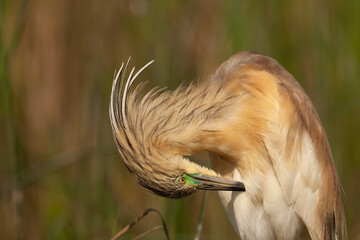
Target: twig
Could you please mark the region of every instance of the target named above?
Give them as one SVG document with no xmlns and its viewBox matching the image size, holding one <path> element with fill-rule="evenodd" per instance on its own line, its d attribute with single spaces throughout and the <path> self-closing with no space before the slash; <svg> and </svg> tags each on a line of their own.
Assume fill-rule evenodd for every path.
<svg viewBox="0 0 360 240">
<path fill-rule="evenodd" d="M 160 212 L 155 209 L 149 208 L 144 213 L 139 216 L 129 224 L 126 226 L 121 230 L 113 237 L 112 236 L 111 240 L 115 240 L 122 236 L 125 233 L 132 227 L 137 223 L 150 212 L 154 212 L 158 214 L 160 217 L 162 222 L 162 226 L 166 235 L 166 236 L 168 240 L 170 239 L 169 236 L 165 221 L 160 213 Z"/>
<path fill-rule="evenodd" d="M 136 240 L 141 238 L 152 232 L 162 228 L 164 227 L 161 225 L 157 225 L 159 226 L 156 226 L 153 228 L 143 233 L 138 235 L 131 240 Z"/>
<path fill-rule="evenodd" d="M 194 240 L 198 240 L 200 239 L 201 231 L 202 233 L 203 221 L 204 211 L 205 207 L 205 203 L 207 195 L 207 191 L 205 191 L 203 195 L 202 203 L 198 221 L 196 234 Z"/>
</svg>

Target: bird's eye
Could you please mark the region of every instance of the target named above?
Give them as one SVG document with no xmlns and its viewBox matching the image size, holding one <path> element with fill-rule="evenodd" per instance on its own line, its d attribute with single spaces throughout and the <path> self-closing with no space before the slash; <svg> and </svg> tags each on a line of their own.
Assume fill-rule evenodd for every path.
<svg viewBox="0 0 360 240">
<path fill-rule="evenodd" d="M 179 177 L 178 176 L 177 181 L 178 183 L 185 184 L 186 180 L 185 177 L 181 177 L 183 176 Z"/>
</svg>

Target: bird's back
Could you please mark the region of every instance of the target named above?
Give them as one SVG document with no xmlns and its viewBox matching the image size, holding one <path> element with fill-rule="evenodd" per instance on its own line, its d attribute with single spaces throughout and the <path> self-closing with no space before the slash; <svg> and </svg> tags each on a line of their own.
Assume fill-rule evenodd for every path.
<svg viewBox="0 0 360 240">
<path fill-rule="evenodd" d="M 235 55 L 223 64 L 219 68 L 209 80 L 216 85 L 220 82 L 229 93 L 237 98 L 236 108 L 230 112 L 226 125 L 223 129 L 221 146 L 217 146 L 218 150 L 212 154 L 213 168 L 223 175 L 243 181 L 247 189 L 245 193 L 220 192 L 220 197 L 238 234 L 245 239 L 289 239 L 310 237 L 314 239 L 329 239 L 336 238 L 341 235 L 346 238 L 345 221 L 340 186 L 326 135 L 312 102 L 298 83 L 279 63 L 272 59 L 251 51 L 245 51 Z"/>
</svg>

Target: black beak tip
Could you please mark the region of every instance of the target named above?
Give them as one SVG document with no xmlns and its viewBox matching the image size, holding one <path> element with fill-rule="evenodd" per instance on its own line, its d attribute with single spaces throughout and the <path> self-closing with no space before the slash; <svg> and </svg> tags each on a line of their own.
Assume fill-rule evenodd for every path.
<svg viewBox="0 0 360 240">
<path fill-rule="evenodd" d="M 233 191 L 241 191 L 245 192 L 246 190 L 245 185 L 241 182 L 239 182 L 237 187 L 234 187 L 237 189 Z"/>
</svg>

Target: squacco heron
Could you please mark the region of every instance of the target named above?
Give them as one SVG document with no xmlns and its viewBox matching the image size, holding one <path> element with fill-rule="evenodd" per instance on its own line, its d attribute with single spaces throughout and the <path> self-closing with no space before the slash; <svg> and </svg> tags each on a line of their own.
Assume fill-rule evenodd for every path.
<svg viewBox="0 0 360 240">
<path fill-rule="evenodd" d="M 252 51 L 243 51 L 231 57 L 219 67 L 213 75 L 203 82 L 180 87 L 174 91 L 167 91 L 163 89 L 154 89 L 142 96 L 142 83 L 131 92 L 131 87 L 138 76 L 151 62 L 134 74 L 134 67 L 125 82 L 126 66 L 122 65 L 113 82 L 110 105 L 110 118 L 115 141 L 123 161 L 130 172 L 140 184 L 158 195 L 170 198 L 181 198 L 193 193 L 197 190 L 217 190 L 229 218 L 238 236 L 242 239 L 338 239 L 347 237 L 345 219 L 340 186 L 326 135 L 313 104 L 302 88 L 290 73 L 275 60 Z M 203 151 L 209 151 L 211 161 L 211 168 L 207 168 L 189 160 L 186 156 Z"/>
</svg>

